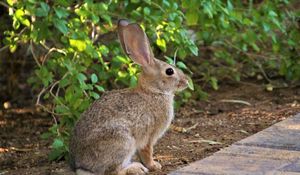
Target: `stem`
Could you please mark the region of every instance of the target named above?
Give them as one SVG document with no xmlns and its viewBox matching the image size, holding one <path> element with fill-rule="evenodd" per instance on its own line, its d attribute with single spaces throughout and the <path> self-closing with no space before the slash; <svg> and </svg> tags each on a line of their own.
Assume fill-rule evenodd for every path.
<svg viewBox="0 0 300 175">
<path fill-rule="evenodd" d="M 16 10 L 12 7 L 11 7 L 7 4 L 1 1 L 0 0 L 0 5 L 1 5 L 9 9 L 10 8 L 14 10 Z"/>
<path fill-rule="evenodd" d="M 34 41 L 30 40 L 30 49 L 33 57 L 38 66 L 41 67 L 41 65 L 38 60 L 38 57 L 37 59 L 35 52 L 34 54 L 33 42 Z"/>
<path fill-rule="evenodd" d="M 27 28 L 26 26 L 25 28 L 24 28 L 16 35 L 17 37 L 23 34 L 24 32 Z M 0 49 L 0 53 L 5 50 L 10 46 L 8 45 L 6 45 L 1 48 Z M 21 41 L 16 42 L 18 43 Z M 0 3 L 1 5 L 1 0 Z"/>
<path fill-rule="evenodd" d="M 158 8 L 163 12 L 165 13 L 165 10 L 158 4 L 152 1 L 151 4 L 152 4 Z"/>
<path fill-rule="evenodd" d="M 1 48 L 0 47 L 0 52 L 4 51 L 5 50 L 10 46 L 7 45 L 5 46 Z"/>
</svg>

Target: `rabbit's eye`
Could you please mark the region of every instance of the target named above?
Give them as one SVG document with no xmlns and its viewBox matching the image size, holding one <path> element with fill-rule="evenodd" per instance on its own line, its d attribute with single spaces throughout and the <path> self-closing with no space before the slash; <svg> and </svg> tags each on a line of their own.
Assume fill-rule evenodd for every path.
<svg viewBox="0 0 300 175">
<path fill-rule="evenodd" d="M 166 70 L 166 74 L 170 76 L 174 74 L 174 70 L 171 68 L 167 68 Z"/>
</svg>

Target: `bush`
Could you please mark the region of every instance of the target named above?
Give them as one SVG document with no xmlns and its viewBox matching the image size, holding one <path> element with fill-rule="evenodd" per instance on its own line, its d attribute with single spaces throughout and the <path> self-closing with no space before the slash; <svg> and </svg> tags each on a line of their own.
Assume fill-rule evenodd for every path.
<svg viewBox="0 0 300 175">
<path fill-rule="evenodd" d="M 45 1 L 39 0 L 17 1 L 7 0 L 7 5 L 12 21 L 12 29 L 5 32 L 4 42 L 11 52 L 15 51 L 20 43 L 27 43 L 37 66 L 34 73 L 29 80 L 33 87 L 41 90 L 37 97 L 37 104 L 53 115 L 55 123 L 43 137 L 48 138 L 54 138 L 50 160 L 59 159 L 67 155 L 69 134 L 76 121 L 82 112 L 107 89 L 129 86 L 135 86 L 137 79 L 138 67 L 122 54 L 120 47 L 116 39 L 115 28 L 116 21 L 121 18 L 127 18 L 139 23 L 144 27 L 154 48 L 155 54 L 171 63 L 174 57 L 178 57 L 177 66 L 189 72 L 192 70 L 197 80 L 195 87 L 195 94 L 202 97 L 207 95 L 201 90 L 201 84 L 209 83 L 214 89 L 218 90 L 218 81 L 227 78 L 238 80 L 243 76 L 252 76 L 260 73 L 272 84 L 270 71 L 293 83 L 300 79 L 299 56 L 300 35 L 299 30 L 299 11 L 290 9 L 292 2 L 285 0 L 244 1 L 218 0 L 189 1 L 167 0 L 140 1 L 136 0 L 95 2 L 91 0 L 77 1 Z M 187 98 L 191 97 L 191 92 L 187 91 L 181 94 L 181 99 L 178 104 L 185 102 Z M 41 101 L 50 101 L 50 106 L 41 105 Z M 190 63 L 188 67 L 182 62 L 188 58 Z"/>
<path fill-rule="evenodd" d="M 42 100 L 49 100 L 53 106 L 49 107 L 42 106 L 46 110 L 52 114 L 55 120 L 55 124 L 49 129 L 49 133 L 43 135 L 44 138 L 53 137 L 55 138 L 52 146 L 53 150 L 50 156 L 50 160 L 59 159 L 67 154 L 68 149 L 67 145 L 70 131 L 81 113 L 89 106 L 91 102 L 99 98 L 101 93 L 112 86 L 135 86 L 137 80 L 136 76 L 138 72 L 137 66 L 121 53 L 120 46 L 116 41 L 115 32 L 115 20 L 126 17 L 140 23 L 146 27 L 146 31 L 159 52 L 165 52 L 172 53 L 176 51 L 183 56 L 192 53 L 196 55 L 198 51 L 196 47 L 186 34 L 186 30 L 182 25 L 184 17 L 182 12 L 180 11 L 177 3 L 166 1 L 162 3 L 146 1 L 142 3 L 121 1 L 95 2 L 89 0 L 78 3 L 71 1 L 55 1 L 47 3 L 43 1 L 28 0 L 30 1 L 6 1 L 10 6 L 9 10 L 13 21 L 13 30 L 6 32 L 5 42 L 11 52 L 15 51 L 19 42 L 30 43 L 30 50 L 36 62 L 37 66 L 35 73 L 28 81 L 37 89 L 42 89 L 37 98 L 37 104 L 40 105 Z M 168 48 L 167 43 L 172 43 Z M 184 68 L 184 63 L 180 64 Z"/>
<path fill-rule="evenodd" d="M 299 73 L 300 69 L 295 66 L 299 63 L 299 55 L 300 51 L 299 43 L 300 39 L 299 24 L 299 9 L 290 9 L 298 2 L 279 0 L 271 1 L 267 0 L 253 1 L 223 1 L 219 0 L 215 1 L 201 1 L 194 0 L 190 1 L 186 1 L 181 5 L 186 11 L 186 25 L 194 26 L 197 44 L 200 48 L 200 57 L 204 57 L 201 68 L 197 65 L 193 70 L 201 73 L 204 81 L 211 82 L 213 89 L 218 89 L 218 79 L 228 78 L 239 81 L 243 77 L 250 77 L 259 74 L 263 76 L 269 84 L 274 84 L 271 78 L 277 76 L 284 76 L 287 81 L 291 83 L 295 83 L 300 79 Z"/>
</svg>

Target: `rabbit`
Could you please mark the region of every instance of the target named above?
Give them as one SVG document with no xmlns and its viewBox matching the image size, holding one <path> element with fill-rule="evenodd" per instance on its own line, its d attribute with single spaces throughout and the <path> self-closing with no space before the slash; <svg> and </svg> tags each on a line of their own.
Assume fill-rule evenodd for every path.
<svg viewBox="0 0 300 175">
<path fill-rule="evenodd" d="M 146 174 L 150 171 L 161 170 L 161 165 L 153 159 L 153 147 L 159 138 L 161 138 L 171 123 L 174 115 L 173 108 L 173 101 L 175 92 L 183 90 L 187 87 L 188 83 L 187 77 L 183 72 L 172 65 L 154 58 L 148 39 L 142 28 L 137 23 L 131 23 L 123 19 L 118 21 L 118 34 L 121 45 L 126 54 L 137 64 L 141 66 L 141 72 L 139 75 L 137 86 L 133 88 L 109 91 L 103 94 L 101 98 L 93 103 L 81 116 L 75 125 L 70 141 L 70 150 L 71 168 L 79 175 L 104 175 L 108 174 L 123 175 L 142 175 Z M 142 163 L 131 162 L 131 158 L 136 152 Z"/>
</svg>

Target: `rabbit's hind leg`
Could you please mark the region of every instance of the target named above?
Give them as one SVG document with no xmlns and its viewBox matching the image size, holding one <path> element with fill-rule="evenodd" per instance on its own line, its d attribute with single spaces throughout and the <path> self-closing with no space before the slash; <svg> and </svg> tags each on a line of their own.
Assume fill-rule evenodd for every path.
<svg viewBox="0 0 300 175">
<path fill-rule="evenodd" d="M 149 170 L 140 163 L 136 162 L 134 162 L 128 165 L 124 168 L 120 170 L 117 174 L 118 175 L 143 175 L 147 174 Z"/>
<path fill-rule="evenodd" d="M 143 175 L 147 174 L 149 170 L 142 164 L 138 162 L 131 162 L 131 159 L 134 154 L 136 151 L 136 147 L 134 138 L 130 136 L 128 136 L 125 143 L 124 141 L 123 144 L 123 148 L 124 150 L 122 151 L 120 152 L 124 153 L 124 151 L 128 154 L 125 157 L 124 155 L 120 154 L 118 155 L 122 155 L 122 156 L 119 157 L 123 157 L 123 161 L 121 165 L 116 169 L 117 175 Z"/>
</svg>

